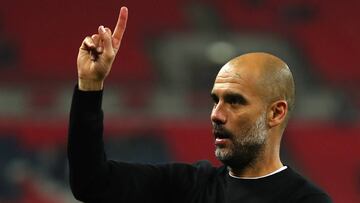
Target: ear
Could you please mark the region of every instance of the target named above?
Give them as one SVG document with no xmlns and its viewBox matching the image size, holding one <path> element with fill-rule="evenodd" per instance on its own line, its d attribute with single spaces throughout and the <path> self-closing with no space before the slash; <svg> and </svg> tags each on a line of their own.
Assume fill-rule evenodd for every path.
<svg viewBox="0 0 360 203">
<path fill-rule="evenodd" d="M 288 112 L 288 105 L 286 101 L 284 100 L 279 100 L 271 104 L 268 113 L 268 123 L 269 127 L 274 127 L 280 125 L 285 122 L 285 119 Z"/>
</svg>

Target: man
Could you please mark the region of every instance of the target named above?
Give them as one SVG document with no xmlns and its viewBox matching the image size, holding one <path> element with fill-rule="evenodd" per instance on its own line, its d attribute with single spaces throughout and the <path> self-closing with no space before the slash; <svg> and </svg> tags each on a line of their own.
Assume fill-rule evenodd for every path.
<svg viewBox="0 0 360 203">
<path fill-rule="evenodd" d="M 103 127 L 103 113 L 101 109 L 102 95 L 104 80 L 109 73 L 112 63 L 119 48 L 126 25 L 128 13 L 127 8 L 123 7 L 120 11 L 119 18 L 113 34 L 110 29 L 100 26 L 97 34 L 85 38 L 80 48 L 77 62 L 78 70 L 78 85 L 75 89 L 71 109 L 70 118 L 68 152 L 70 172 L 70 181 L 73 193 L 77 199 L 86 202 L 197 202 L 211 203 L 258 202 L 332 202 L 326 194 L 288 167 L 283 165 L 279 156 L 281 138 L 291 111 L 294 105 L 294 84 L 291 72 L 285 63 L 277 57 L 264 53 L 252 53 L 243 55 L 233 59 L 222 67 L 216 78 L 211 94 L 214 101 L 214 105 L 211 115 L 211 120 L 213 125 L 214 141 L 216 146 L 215 153 L 218 159 L 223 162 L 224 166 L 217 168 L 204 161 L 192 165 L 177 163 L 158 165 L 134 164 L 107 160 L 105 155 L 102 137 Z"/>
</svg>

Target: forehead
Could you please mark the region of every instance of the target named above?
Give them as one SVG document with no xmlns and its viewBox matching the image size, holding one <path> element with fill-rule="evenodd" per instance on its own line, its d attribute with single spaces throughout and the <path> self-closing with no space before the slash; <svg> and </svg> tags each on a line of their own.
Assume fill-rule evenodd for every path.
<svg viewBox="0 0 360 203">
<path fill-rule="evenodd" d="M 222 93 L 223 92 L 228 92 L 228 91 L 237 93 L 246 94 L 247 96 L 258 97 L 260 92 L 259 92 L 257 87 L 258 85 L 256 81 L 256 77 L 254 73 L 247 71 L 247 69 L 243 68 L 234 68 L 231 64 L 227 64 L 223 67 L 222 67 L 217 76 L 215 80 L 212 92 L 218 94 Z"/>
</svg>

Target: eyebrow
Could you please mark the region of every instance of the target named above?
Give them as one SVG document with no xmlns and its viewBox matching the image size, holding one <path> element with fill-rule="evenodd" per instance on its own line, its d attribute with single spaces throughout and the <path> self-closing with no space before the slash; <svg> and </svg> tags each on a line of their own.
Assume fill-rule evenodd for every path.
<svg viewBox="0 0 360 203">
<path fill-rule="evenodd" d="M 225 92 L 223 95 L 223 97 L 226 103 L 227 102 L 234 102 L 245 105 L 246 104 L 248 104 L 248 101 L 242 94 L 233 92 Z M 215 94 L 217 93 L 211 92 L 211 97 L 212 97 L 214 101 L 218 101 L 219 99 L 217 95 Z"/>
<path fill-rule="evenodd" d="M 210 95 L 211 97 L 214 101 L 217 100 L 218 100 L 218 98 L 216 94 L 212 92 L 211 93 Z"/>
</svg>

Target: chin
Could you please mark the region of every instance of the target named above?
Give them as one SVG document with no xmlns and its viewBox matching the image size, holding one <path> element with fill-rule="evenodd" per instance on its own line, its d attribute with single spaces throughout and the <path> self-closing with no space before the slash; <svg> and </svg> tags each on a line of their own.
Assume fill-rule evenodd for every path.
<svg viewBox="0 0 360 203">
<path fill-rule="evenodd" d="M 257 153 L 253 154 L 250 153 L 236 152 L 230 149 L 226 148 L 219 148 L 217 147 L 215 151 L 215 155 L 219 161 L 220 161 L 225 165 L 230 167 L 231 168 L 235 168 L 238 170 L 242 170 L 245 168 L 246 168 L 252 164 L 256 158 Z"/>
<path fill-rule="evenodd" d="M 225 148 L 221 148 L 217 147 L 215 151 L 215 155 L 217 159 L 225 164 L 224 162 L 225 162 L 230 159 L 231 159 L 231 158 L 233 154 L 231 151 L 231 150 Z"/>
</svg>

